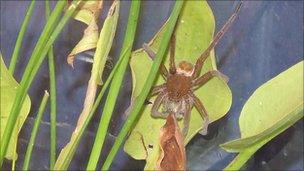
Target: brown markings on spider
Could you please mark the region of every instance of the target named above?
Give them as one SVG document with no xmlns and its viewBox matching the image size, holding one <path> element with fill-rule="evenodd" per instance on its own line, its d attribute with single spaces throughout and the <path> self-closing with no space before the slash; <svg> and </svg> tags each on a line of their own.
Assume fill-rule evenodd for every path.
<svg viewBox="0 0 304 171">
<path fill-rule="evenodd" d="M 169 72 L 163 63 L 160 69 L 161 74 L 166 81 L 164 84 L 153 87 L 151 91 L 151 96 L 158 95 L 153 104 L 151 113 L 153 117 L 160 118 L 166 118 L 170 113 L 174 113 L 175 117 L 179 120 L 184 119 L 183 123 L 184 125 L 183 131 L 183 135 L 186 136 L 188 131 L 191 112 L 193 105 L 198 111 L 204 120 L 203 127 L 200 133 L 204 135 L 207 134 L 207 129 L 209 122 L 209 118 L 208 113 L 203 104 L 197 96 L 194 93 L 195 90 L 205 84 L 214 77 L 218 77 L 228 82 L 228 78 L 220 72 L 216 70 L 211 70 L 200 76 L 200 75 L 204 62 L 210 54 L 211 51 L 227 31 L 232 24 L 236 17 L 239 12 L 242 5 L 242 1 L 241 1 L 232 15 L 229 19 L 221 29 L 216 35 L 212 41 L 209 46 L 200 56 L 193 67 L 193 64 L 186 61 L 181 61 L 177 67 L 174 60 L 175 46 L 175 36 L 173 35 L 171 39 L 170 46 Z M 143 48 L 150 58 L 155 59 L 155 54 L 147 44 L 143 44 Z M 162 104 L 162 110 L 160 113 L 159 109 Z"/>
</svg>

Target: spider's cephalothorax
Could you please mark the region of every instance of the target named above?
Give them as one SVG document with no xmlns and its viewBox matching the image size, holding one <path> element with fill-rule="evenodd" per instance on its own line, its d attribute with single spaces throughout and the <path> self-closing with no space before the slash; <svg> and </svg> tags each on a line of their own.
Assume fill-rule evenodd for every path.
<svg viewBox="0 0 304 171">
<path fill-rule="evenodd" d="M 179 101 L 189 93 L 190 90 L 191 92 L 191 76 L 193 72 L 193 66 L 192 64 L 185 61 L 181 61 L 183 62 L 180 62 L 178 68 L 177 66 L 176 72 L 168 75 L 168 78 L 166 83 L 166 87 L 168 94 L 169 99 L 172 101 Z"/>
<path fill-rule="evenodd" d="M 190 101 L 189 100 L 188 94 L 192 92 L 191 89 L 191 76 L 193 72 L 193 65 L 190 63 L 183 61 L 181 61 L 176 71 L 171 71 L 168 75 L 167 80 L 164 86 L 164 90 L 166 90 L 166 96 L 164 96 L 163 103 L 163 109 L 161 113 L 159 113 L 157 109 L 153 109 L 152 113 L 154 116 L 158 115 L 163 117 L 167 117 L 170 113 L 174 113 L 176 118 L 178 119 L 182 119 L 187 111 L 187 105 Z"/>
<path fill-rule="evenodd" d="M 209 71 L 200 76 L 201 70 L 204 62 L 209 55 L 211 51 L 215 46 L 224 34 L 228 29 L 235 19 L 239 11 L 242 4 L 242 1 L 241 1 L 233 14 L 226 23 L 223 27 L 216 35 L 213 40 L 208 47 L 197 60 L 193 68 L 192 64 L 182 60 L 176 68 L 174 59 L 175 45 L 175 36 L 173 35 L 171 39 L 170 48 L 170 53 L 169 72 L 166 68 L 162 63 L 160 71 L 162 75 L 165 79 L 167 83 L 153 87 L 151 92 L 151 96 L 158 94 L 158 95 L 153 104 L 152 108 L 151 113 L 153 117 L 157 117 L 166 118 L 169 114 L 173 113 L 177 119 L 183 119 L 184 123 L 183 134 L 186 135 L 187 134 L 189 125 L 191 110 L 193 106 L 197 108 L 198 111 L 201 115 L 204 120 L 203 127 L 200 133 L 205 135 L 207 133 L 207 129 L 209 121 L 208 113 L 199 98 L 194 95 L 193 91 L 200 87 L 206 83 L 212 78 L 216 76 L 222 79 L 227 80 L 225 75 L 216 70 Z M 145 43 L 143 47 L 148 54 L 152 59 L 155 57 L 155 54 Z M 158 109 L 162 107 L 161 111 Z"/>
</svg>

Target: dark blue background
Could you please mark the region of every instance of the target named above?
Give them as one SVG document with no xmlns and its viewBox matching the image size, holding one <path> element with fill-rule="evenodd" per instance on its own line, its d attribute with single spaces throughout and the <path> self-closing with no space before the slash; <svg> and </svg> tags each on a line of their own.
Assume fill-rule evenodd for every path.
<svg viewBox="0 0 304 171">
<path fill-rule="evenodd" d="M 210 133 L 206 136 L 197 135 L 187 147 L 188 170 L 216 170 L 223 169 L 236 155 L 227 153 L 219 148 L 218 145 L 225 142 L 239 137 L 238 118 L 243 105 L 256 88 L 281 72 L 302 60 L 303 56 L 303 1 L 246 1 L 234 25 L 216 48 L 216 54 L 218 61 L 218 69 L 230 77 L 229 84 L 233 93 L 233 103 L 228 115 L 210 126 Z M 69 140 L 81 110 L 91 66 L 87 63 L 76 61 L 76 65 L 74 70 L 66 64 L 66 57 L 72 48 L 81 37 L 84 25 L 76 21 L 70 21 L 56 42 L 55 47 L 58 94 L 58 155 L 62 148 Z M 247 170 L 303 170 L 303 121 L 301 120 L 262 148 L 250 159 L 246 167 Z M 1 49 L 6 64 L 8 65 L 24 14 L 29 1 L 1 1 L 1 29 L 0 33 Z M 143 1 L 137 34 L 134 49 L 140 48 L 144 42 L 148 42 L 164 22 L 171 12 L 173 1 Z M 38 75 L 33 83 L 29 93 L 32 101 L 32 109 L 20 136 L 18 146 L 19 158 L 17 162 L 17 168 L 21 168 L 30 133 L 44 90 L 48 88 L 49 80 L 47 63 L 45 62 L 42 66 Z M 20 79 L 32 50 L 44 24 L 44 2 L 38 1 L 26 35 L 15 75 L 18 81 Z M 128 68 L 115 111 L 111 124 L 108 140 L 103 151 L 99 164 L 101 164 L 122 124 L 122 115 L 129 104 L 131 89 L 131 76 Z M 48 108 L 44 115 L 43 122 L 37 138 L 37 144 L 34 149 L 30 169 L 48 169 L 49 129 Z M 86 165 L 100 117 L 101 108 L 92 121 L 71 164 L 70 169 L 84 169 Z M 127 20 L 130 1 L 122 1 L 119 24 L 110 57 L 109 65 L 116 61 L 120 50 Z M 209 3 L 216 17 L 216 29 L 219 30 L 234 10 L 237 2 L 227 1 L 213 1 Z M 113 163 L 112 168 L 118 170 L 133 169 L 142 169 L 145 163 L 141 161 L 135 161 L 121 150 Z M 103 20 L 110 4 L 107 0 L 102 16 Z M 107 66 L 105 74 L 108 74 L 111 68 Z M 11 168 L 7 162 L 4 168 Z"/>
</svg>

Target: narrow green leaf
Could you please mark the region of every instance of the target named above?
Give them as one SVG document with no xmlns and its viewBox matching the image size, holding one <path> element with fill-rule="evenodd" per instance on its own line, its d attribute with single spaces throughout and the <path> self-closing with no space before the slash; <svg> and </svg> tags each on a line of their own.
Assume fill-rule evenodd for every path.
<svg viewBox="0 0 304 171">
<path fill-rule="evenodd" d="M 50 90 L 50 168 L 51 170 L 54 166 L 56 158 L 56 144 L 57 140 L 56 133 L 56 113 L 57 109 L 56 81 L 55 64 L 54 57 L 53 46 L 51 46 L 49 51 L 48 54 L 49 75 L 50 79 L 50 84 L 49 82 Z M 50 3 L 49 5 L 49 0 L 46 0 L 45 3 L 45 7 L 46 21 L 47 21 L 51 12 Z"/>
<path fill-rule="evenodd" d="M 70 138 L 72 139 L 76 139 L 71 143 L 67 144 L 62 150 L 58 158 L 54 167 L 54 170 L 67 170 L 68 164 L 69 166 L 70 161 L 75 153 L 77 147 L 83 134 L 91 119 L 93 115 L 96 111 L 99 105 L 104 94 L 112 80 L 112 79 L 121 63 L 123 58 L 120 58 L 117 62 L 107 79 L 102 88 L 98 96 L 95 101 L 91 111 L 90 112 L 90 113 L 86 119 L 82 127 L 80 129 L 78 134 L 77 132 L 77 136 Z M 124 56 L 126 52 L 131 48 L 129 47 L 128 47 L 122 56 Z M 75 129 L 74 133 L 76 131 Z"/>
<path fill-rule="evenodd" d="M 43 98 L 39 107 L 38 111 L 33 128 L 31 134 L 31 135 L 27 148 L 25 155 L 23 166 L 23 168 L 22 169 L 26 171 L 28 170 L 32 153 L 33 148 L 35 143 L 35 141 L 38 131 L 41 121 L 45 108 L 46 107 L 49 96 L 49 94 L 46 90 L 43 97 Z"/>
<path fill-rule="evenodd" d="M 234 140 L 221 145 L 221 147 L 227 151 L 232 152 L 240 152 L 255 145 L 256 144 L 258 144 L 266 139 L 270 140 L 277 135 L 285 130 L 292 125 L 297 121 L 303 117 L 303 104 L 299 104 L 301 105 L 295 106 L 294 110 L 289 113 L 288 114 L 288 115 L 282 118 L 272 126 L 267 129 L 261 133 L 250 137 Z"/>
<path fill-rule="evenodd" d="M 139 13 L 140 5 L 140 1 L 132 1 L 130 11 L 126 32 L 122 50 L 121 49 L 121 54 L 119 58 L 122 58 L 122 62 L 116 73 L 113 78 L 106 101 L 97 132 L 94 143 L 87 166 L 86 170 L 95 170 L 106 135 L 112 114 L 117 98 L 121 85 L 124 75 L 126 69 L 130 58 L 131 48 L 123 55 L 124 50 L 128 47 L 132 47 L 136 31 L 137 24 Z"/>
<path fill-rule="evenodd" d="M 273 138 L 291 126 L 304 116 L 303 109 L 303 61 L 301 61 L 264 84 L 255 91 L 245 104 L 242 110 L 239 121 L 241 133 L 241 138 L 221 145 L 222 148 L 229 152 L 240 152 L 236 159 L 231 162 L 224 170 L 237 170 L 261 147 Z"/>
<path fill-rule="evenodd" d="M 48 21 L 47 22 L 35 47 L 30 58 L 30 60 L 25 70 L 20 84 L 20 88 L 18 88 L 17 92 L 7 123 L 2 139 L 1 145 L 0 158 L 0 168 L 1 166 L 8 147 L 10 138 L 13 132 L 13 128 L 15 124 L 21 109 L 21 107 L 26 97 L 26 94 L 40 67 L 50 48 L 69 19 L 70 18 L 81 1 L 75 1 L 71 4 L 66 12 L 63 17 L 58 24 L 56 22 L 59 18 L 64 7 L 67 1 L 58 1 L 58 2 Z M 56 23 L 57 25 L 55 29 L 54 31 L 53 29 Z"/>
<path fill-rule="evenodd" d="M 18 129 L 14 129 L 13 136 L 12 138 L 16 140 L 13 145 L 14 147 L 13 146 L 13 151 L 16 151 L 17 153 L 18 136 L 19 136 Z M 13 153 L 12 162 L 12 171 L 15 171 L 15 169 L 17 158 L 16 153 Z M 17 127 L 20 127 L 20 120 L 17 120 Z"/>
<path fill-rule="evenodd" d="M 160 46 L 156 54 L 154 61 L 144 85 L 142 90 L 139 94 L 134 103 L 134 106 L 132 106 L 130 113 L 117 138 L 107 157 L 103 166 L 102 165 L 102 170 L 109 170 L 109 168 L 115 156 L 129 132 L 134 124 L 136 120 L 140 115 L 140 112 L 145 101 L 155 80 L 162 61 L 165 55 L 168 45 L 169 42 L 173 32 L 179 15 L 183 5 L 184 1 L 176 1 L 172 12 L 170 17 L 163 37 L 161 40 Z M 147 68 L 144 69 L 147 70 Z"/>
<path fill-rule="evenodd" d="M 88 122 L 91 118 L 94 112 L 92 112 L 97 101 L 97 99 L 94 104 L 97 88 L 98 83 L 100 83 L 100 74 L 102 74 L 108 55 L 110 51 L 116 30 L 117 23 L 119 14 L 120 2 L 118 1 L 114 1 L 110 9 L 107 17 L 105 21 L 98 40 L 97 45 L 96 51 L 94 55 L 94 59 L 93 66 L 91 72 L 91 76 L 89 82 L 82 112 L 79 117 L 77 125 L 72 135 L 69 143 L 64 147 L 59 156 L 56 162 L 54 169 L 57 170 L 66 170 L 68 167 L 72 159 L 80 139 L 86 127 Z M 108 86 L 104 85 L 102 92 Z M 98 101 L 97 105 L 100 103 Z"/>
<path fill-rule="evenodd" d="M 176 49 L 175 54 L 177 63 L 183 60 L 189 61 L 194 64 L 197 59 L 209 45 L 212 40 L 215 27 L 214 17 L 211 9 L 206 1 L 186 1 L 181 12 L 176 29 Z M 144 106 L 139 120 L 134 128 L 125 144 L 124 149 L 129 155 L 136 159 L 141 160 L 146 159 L 146 170 L 154 169 L 156 161 L 157 161 L 159 152 L 158 146 L 159 142 L 159 131 L 166 121 L 163 119 L 156 119 L 151 116 L 151 111 L 152 105 L 150 104 Z M 206 84 L 195 91 L 195 94 L 201 99 L 209 114 L 211 122 L 212 121 L 218 120 L 226 114 L 230 107 L 232 102 L 232 94 L 227 84 L 219 78 L 214 78 Z M 133 102 L 138 97 L 140 92 L 144 89 L 143 87 L 146 80 L 149 79 L 147 76 L 151 67 L 153 62 L 143 50 L 140 49 L 132 53 L 130 64 L 132 72 L 133 87 L 132 98 Z M 203 125 L 203 120 L 201 116 L 195 108 L 192 109 L 189 130 L 185 142 L 188 143 L 194 135 L 196 135 Z M 160 41 L 164 36 L 164 32 L 168 24 L 167 22 L 154 37 L 149 44 L 151 48 L 155 50 L 161 47 Z M 202 73 L 216 69 L 214 52 L 213 51 L 204 64 Z M 164 83 L 163 77 L 158 77 L 155 86 Z M 169 59 L 168 53 L 165 59 L 165 63 L 168 67 Z M 152 104 L 157 96 L 148 99 Z M 178 123 L 182 124 L 182 121 Z"/>
<path fill-rule="evenodd" d="M 27 11 L 24 19 L 19 32 L 15 46 L 11 59 L 9 67 L 9 70 L 12 75 L 14 75 L 14 71 L 18 60 L 18 58 L 22 44 L 25 33 L 31 17 L 33 13 L 36 1 L 37 0 L 32 0 L 32 1 Z"/>
</svg>

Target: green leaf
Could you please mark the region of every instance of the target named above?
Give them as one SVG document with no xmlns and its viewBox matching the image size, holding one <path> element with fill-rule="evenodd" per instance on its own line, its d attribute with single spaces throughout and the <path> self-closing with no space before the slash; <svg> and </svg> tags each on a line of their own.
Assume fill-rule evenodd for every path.
<svg viewBox="0 0 304 171">
<path fill-rule="evenodd" d="M 94 61 L 91 72 L 91 76 L 89 81 L 82 111 L 79 117 L 77 125 L 72 135 L 70 140 L 66 146 L 62 149 L 56 162 L 54 168 L 56 170 L 67 170 L 68 167 L 73 157 L 82 135 L 87 125 L 93 114 L 91 111 L 94 107 L 94 103 L 97 89 L 98 83 L 100 83 L 100 75 L 103 71 L 106 60 L 111 48 L 115 33 L 119 15 L 120 1 L 114 1 L 109 11 L 106 19 L 105 19 L 103 27 L 100 33 L 95 54 L 94 55 Z"/>
<path fill-rule="evenodd" d="M 1 136 L 2 137 L 7 123 L 7 120 L 11 110 L 16 94 L 19 85 L 17 82 L 9 72 L 2 58 L 2 56 L 0 52 L 1 62 L 0 87 L 1 97 L 0 106 L 1 104 L 0 117 L 0 128 Z M 16 149 L 15 150 L 14 146 L 16 143 L 18 136 L 19 133 L 26 118 L 29 113 L 31 102 L 29 97 L 27 94 L 25 101 L 24 101 L 19 115 L 17 121 L 18 124 L 15 125 L 13 132 L 14 134 L 11 139 L 5 157 L 10 160 L 16 160 L 17 156 Z M 2 143 L 2 139 L 1 137 L 0 139 L 0 144 Z"/>
<path fill-rule="evenodd" d="M 1 138 L 2 144 L 1 142 L 0 159 L 0 166 L 1 168 L 6 153 L 8 148 L 9 142 L 11 138 L 13 133 L 13 129 L 15 125 L 21 110 L 23 103 L 26 98 L 27 92 L 33 80 L 39 69 L 39 68 L 47 54 L 49 49 L 52 45 L 63 28 L 81 1 L 74 0 L 67 10 L 66 12 L 58 23 L 57 22 L 65 4 L 66 4 L 66 1 L 59 1 L 56 5 L 39 38 L 33 51 L 25 70 L 20 83 L 20 87 L 18 88 L 14 102 L 8 118 L 7 124 L 4 131 L 3 135 Z M 55 28 L 55 23 L 57 25 Z"/>
<path fill-rule="evenodd" d="M 45 89 L 44 95 L 40 104 L 37 115 L 36 116 L 35 120 L 31 133 L 30 140 L 29 140 L 25 155 L 23 162 L 22 170 L 27 171 L 29 167 L 32 154 L 36 139 L 38 133 L 42 118 L 43 114 L 45 110 L 46 105 L 48 104 L 49 94 Z"/>
<path fill-rule="evenodd" d="M 71 53 L 68 55 L 67 60 L 68 64 L 70 64 L 73 68 L 73 65 L 74 59 L 76 55 L 85 51 L 96 48 L 99 38 L 98 22 L 98 18 L 103 6 L 103 1 L 85 1 L 75 15 L 74 18 L 79 21 L 86 23 L 88 26 L 84 31 L 83 37 L 73 49 Z"/>
<path fill-rule="evenodd" d="M 176 28 L 176 45 L 175 58 L 177 63 L 183 60 L 186 60 L 194 64 L 196 60 L 207 47 L 211 41 L 213 36 L 215 25 L 214 17 L 210 8 L 206 1 L 187 1 L 185 3 Z M 159 153 L 158 147 L 159 137 L 159 131 L 166 121 L 163 119 L 156 119 L 151 117 L 151 109 L 152 105 L 147 105 L 143 108 L 141 116 L 137 124 L 134 128 L 124 146 L 124 150 L 135 159 L 147 159 L 146 169 L 153 169 Z M 224 116 L 230 108 L 232 99 L 231 91 L 226 83 L 220 79 L 214 78 L 196 91 L 195 94 L 201 99 L 210 115 L 210 120 L 214 121 Z M 132 101 L 136 99 L 143 87 L 153 62 L 143 50 L 140 49 L 132 53 L 132 55 L 130 63 L 131 67 L 133 84 Z M 189 127 L 189 131 L 184 143 L 188 143 L 193 136 L 203 127 L 203 120 L 197 110 L 193 108 Z M 160 41 L 162 38 L 166 26 L 166 23 L 155 36 L 149 44 L 151 48 L 155 50 L 159 48 Z M 203 72 L 216 69 L 214 53 L 212 52 L 210 56 L 206 61 L 203 67 Z M 161 76 L 159 76 L 155 85 L 165 83 Z M 167 54 L 165 61 L 166 66 L 168 66 L 168 56 Z M 156 97 L 154 97 L 148 100 L 153 102 Z"/>
<path fill-rule="evenodd" d="M 246 103 L 243 108 L 240 116 L 239 123 L 241 134 L 241 138 L 236 140 L 231 141 L 221 145 L 222 148 L 229 152 L 240 152 L 236 159 L 226 167 L 226 170 L 232 170 L 239 169 L 250 157 L 253 154 L 261 147 L 273 138 L 288 128 L 303 117 L 303 61 L 302 61 L 268 81 L 256 90 Z"/>
</svg>

